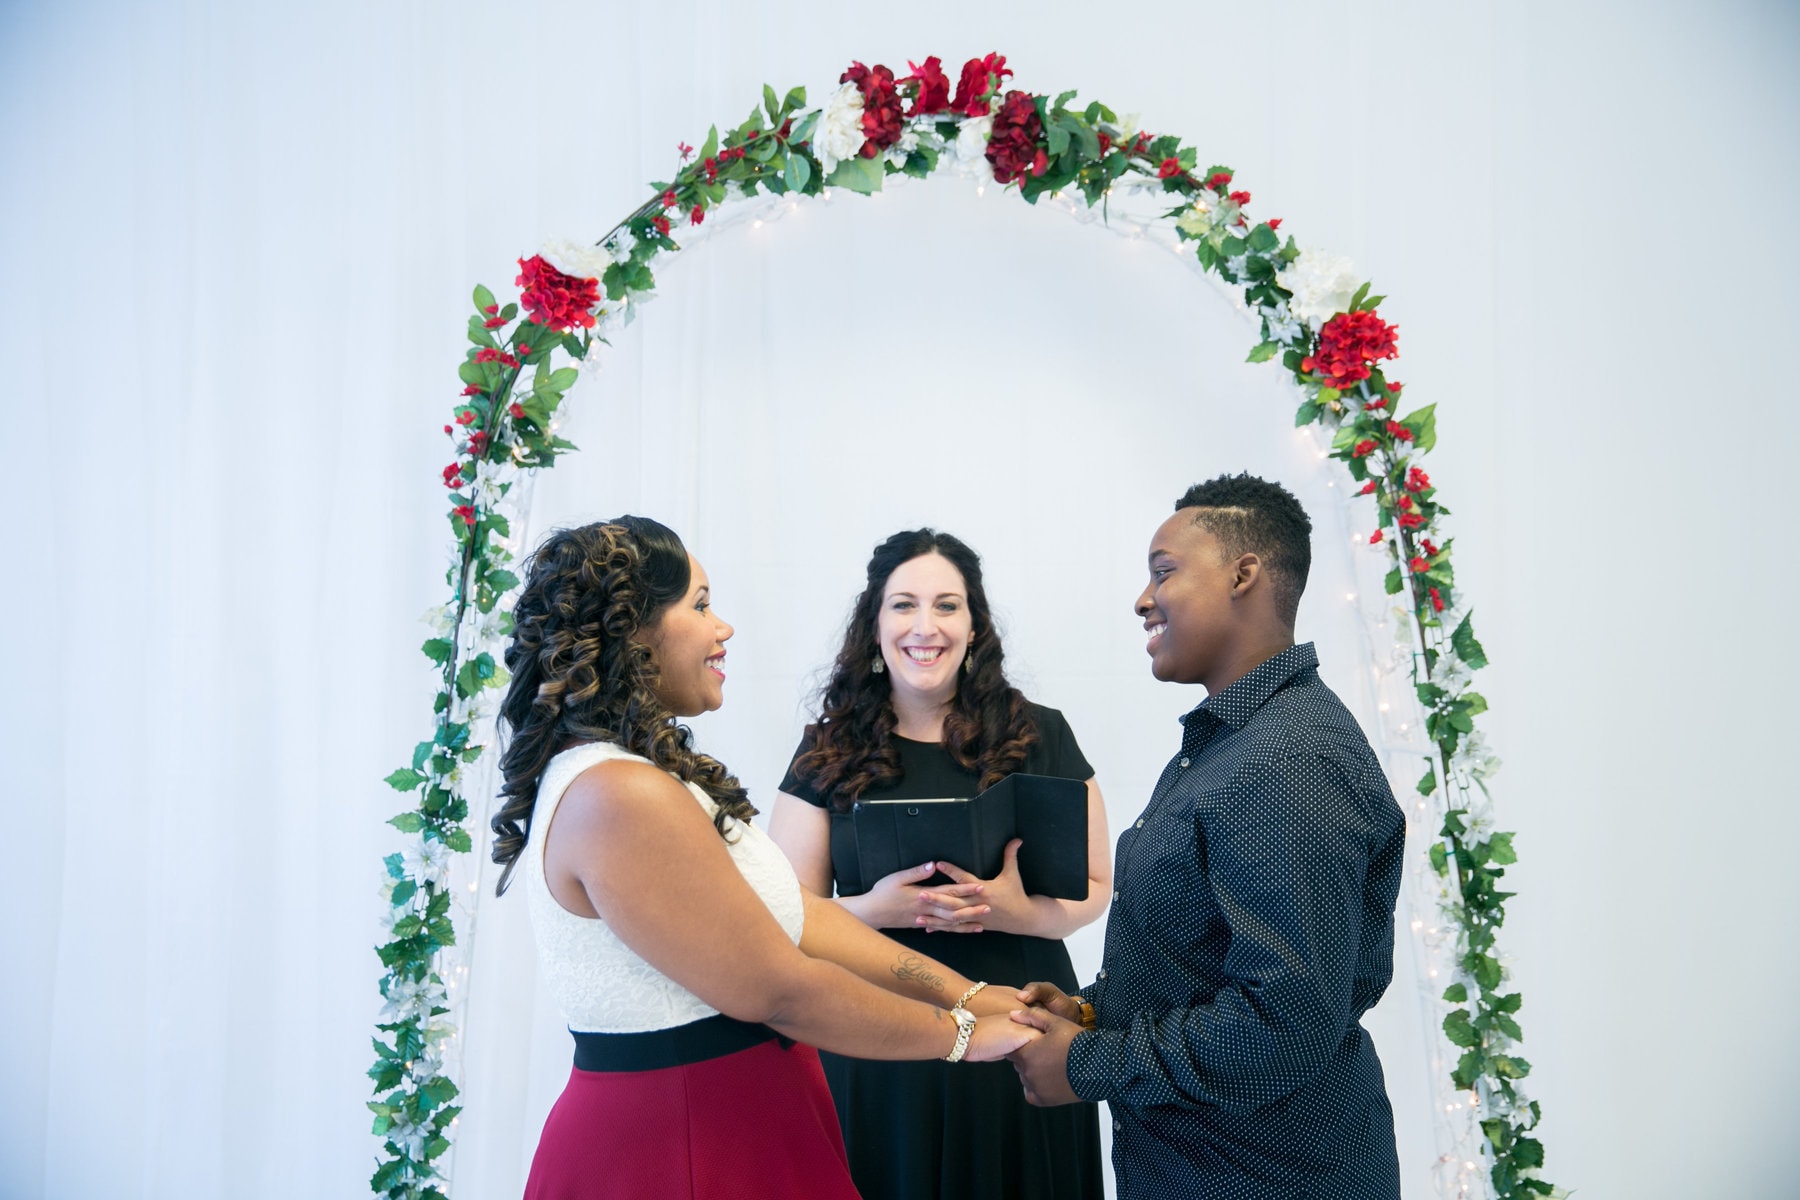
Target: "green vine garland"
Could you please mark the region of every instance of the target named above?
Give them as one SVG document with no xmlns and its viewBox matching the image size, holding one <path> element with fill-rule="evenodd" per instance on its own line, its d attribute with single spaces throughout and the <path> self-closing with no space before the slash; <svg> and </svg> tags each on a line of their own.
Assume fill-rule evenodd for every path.
<svg viewBox="0 0 1800 1200">
<path fill-rule="evenodd" d="M 678 247 L 677 222 L 697 226 L 721 203 L 758 194 L 815 196 L 828 186 L 870 195 L 892 174 L 928 178 L 947 159 L 979 169 L 1029 202 L 1071 190 L 1104 214 L 1115 186 L 1159 189 L 1171 206 L 1162 214 L 1204 268 L 1235 288 L 1262 328 L 1250 362 L 1279 361 L 1303 394 L 1295 425 L 1320 425 L 1332 435 L 1330 451 L 1373 498 L 1390 567 L 1385 587 L 1406 601 L 1414 638 L 1413 677 L 1432 749 L 1416 791 L 1442 819 L 1429 859 L 1454 941 L 1454 980 L 1444 992 L 1443 1033 L 1459 1053 L 1449 1080 L 1477 1111 L 1482 1148 L 1445 1156 L 1448 1189 L 1485 1174 L 1488 1193 L 1502 1199 L 1563 1194 L 1539 1175 L 1545 1148 L 1532 1133 L 1542 1113 L 1519 1087 L 1531 1067 L 1518 1053 L 1520 993 L 1508 990 L 1496 942 L 1509 894 L 1499 884 L 1516 859 L 1512 834 L 1494 829 L 1484 786 L 1495 765 L 1475 726 L 1488 704 L 1469 684 L 1487 661 L 1455 584 L 1451 540 L 1436 541 L 1447 510 L 1418 462 L 1436 443 L 1434 406 L 1394 416 L 1402 389 L 1379 365 L 1397 354 L 1394 327 L 1381 320 L 1368 284 L 1346 286 L 1346 262 L 1302 251 L 1275 219 L 1251 223 L 1229 167 L 1197 168 L 1197 153 L 1174 136 L 1142 133 L 1097 102 L 1072 110 L 1073 90 L 1051 97 L 1004 90 L 1005 58 L 992 54 L 965 64 L 954 94 L 935 57 L 898 80 L 886 67 L 853 64 L 826 106 L 809 110 L 804 88 L 779 97 L 765 85 L 762 106 L 723 136 L 714 128 L 697 154 L 682 146 L 684 165 L 591 248 L 564 246 L 520 262 L 521 302 L 501 305 L 486 287 L 476 287 L 461 378 L 465 388 L 445 429 L 458 454 L 443 474 L 457 555 L 446 576 L 450 601 L 430 615 L 438 629 L 421 649 L 439 673 L 432 734 L 386 782 L 416 802 L 389 822 L 415 840 L 386 860 L 381 1023 L 375 1041 L 373 1131 L 383 1145 L 370 1188 L 394 1200 L 446 1200 L 442 1164 L 460 1109 L 443 1057 L 454 1034 L 443 957 L 456 943 L 448 858 L 472 849 L 463 773 L 487 751 L 493 702 L 508 680 L 494 653 L 512 629 L 501 602 L 516 586 L 507 512 L 520 480 L 576 448 L 554 433 L 563 399 L 583 364 L 655 286 L 652 263 Z"/>
</svg>

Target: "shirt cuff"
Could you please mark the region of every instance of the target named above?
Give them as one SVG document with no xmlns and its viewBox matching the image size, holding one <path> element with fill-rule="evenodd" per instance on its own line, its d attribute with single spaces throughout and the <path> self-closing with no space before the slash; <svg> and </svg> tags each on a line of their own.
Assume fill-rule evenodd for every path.
<svg viewBox="0 0 1800 1200">
<path fill-rule="evenodd" d="M 1092 1101 L 1111 1100 L 1123 1052 L 1125 1035 L 1123 1031 L 1102 1029 L 1085 1031 L 1075 1036 L 1070 1043 L 1066 1066 L 1066 1075 L 1072 1090 L 1083 1100 Z"/>
</svg>

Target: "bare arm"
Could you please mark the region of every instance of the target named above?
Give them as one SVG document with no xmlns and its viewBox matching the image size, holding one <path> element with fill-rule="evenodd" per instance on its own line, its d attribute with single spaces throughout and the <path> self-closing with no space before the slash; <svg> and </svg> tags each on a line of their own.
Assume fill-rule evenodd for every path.
<svg viewBox="0 0 1800 1200">
<path fill-rule="evenodd" d="M 1001 875 L 984 881 L 957 866 L 939 864 L 959 884 L 980 883 L 985 888 L 979 900 L 992 910 L 977 918 L 982 928 L 1059 940 L 1099 918 L 1110 904 L 1112 885 L 1111 845 L 1104 801 L 1095 777 L 1087 780 L 1088 850 L 1089 893 L 1085 900 L 1074 901 L 1025 894 L 1017 871 L 1016 848 L 1010 848 Z M 951 928 L 978 917 L 962 910 L 933 908 L 932 928 Z"/>
<path fill-rule="evenodd" d="M 705 813 L 680 784 L 649 764 L 613 761 L 590 768 L 570 786 L 546 835 L 546 866 L 554 892 L 559 882 L 575 881 L 596 913 L 641 957 L 709 1005 L 737 1019 L 765 1023 L 794 1038 L 836 1052 L 874 1059 L 928 1059 L 949 1053 L 957 1031 L 942 1008 L 876 987 L 835 963 L 811 957 L 794 945 L 739 871 Z M 989 1020 L 978 1034 L 972 1057 L 1015 1049 Z"/>
<path fill-rule="evenodd" d="M 835 962 L 868 981 L 893 992 L 942 1007 L 950 1007 L 976 982 L 878 933 L 833 902 L 808 895 L 806 923 L 800 947 L 807 955 Z M 993 981 L 969 1002 L 968 1009 L 978 1015 L 1011 1013 L 1022 1005 L 1014 981 Z"/>
</svg>

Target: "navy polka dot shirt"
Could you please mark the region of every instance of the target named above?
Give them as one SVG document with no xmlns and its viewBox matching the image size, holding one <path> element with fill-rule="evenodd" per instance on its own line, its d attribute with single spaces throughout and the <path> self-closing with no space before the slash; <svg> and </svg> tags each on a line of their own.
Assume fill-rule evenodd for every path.
<svg viewBox="0 0 1800 1200">
<path fill-rule="evenodd" d="M 1067 1076 L 1081 1098 L 1108 1101 L 1114 1124 L 1113 1158 L 1121 1200 L 1204 1197 L 1208 1200 L 1399 1200 L 1393 1121 L 1379 1059 L 1358 1018 L 1379 999 L 1391 979 L 1395 904 L 1402 868 L 1405 822 L 1376 758 L 1351 714 L 1319 678 L 1313 645 L 1302 643 L 1270 659 L 1184 716 L 1181 749 L 1164 770 L 1142 815 L 1117 840 L 1114 895 L 1098 978 L 1083 994 L 1095 1005 L 1099 1027 L 1074 1038 Z"/>
</svg>

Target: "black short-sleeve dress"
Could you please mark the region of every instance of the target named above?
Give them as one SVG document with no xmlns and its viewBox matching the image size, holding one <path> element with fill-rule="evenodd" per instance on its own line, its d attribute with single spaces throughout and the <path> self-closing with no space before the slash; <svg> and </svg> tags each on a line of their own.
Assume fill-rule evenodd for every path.
<svg viewBox="0 0 1800 1200">
<path fill-rule="evenodd" d="M 866 1200 L 1099 1200 L 1104 1191 L 1097 1105 L 1088 1102 L 1042 1110 L 1026 1104 L 1015 1070 L 1007 1063 L 881 1062 L 820 1054 L 842 1127 L 853 1179 Z M 1011 987 L 1045 979 L 1072 993 L 1079 984 L 1062 941 L 987 930 L 978 934 L 936 933 L 906 927 L 882 932 L 974 979 Z M 896 737 L 903 777 L 867 790 L 861 799 L 901 799 L 975 795 L 980 788 L 976 773 L 961 768 L 941 745 Z M 794 775 L 791 763 L 780 790 L 829 811 L 833 883 L 837 895 L 859 895 L 876 881 L 860 879 L 851 817 Z M 1040 736 L 1022 769 L 1025 773 L 1087 780 L 1094 774 L 1061 713 L 1032 705 Z"/>
</svg>

